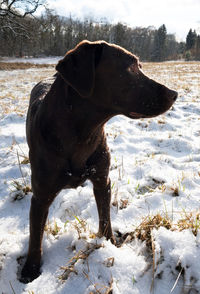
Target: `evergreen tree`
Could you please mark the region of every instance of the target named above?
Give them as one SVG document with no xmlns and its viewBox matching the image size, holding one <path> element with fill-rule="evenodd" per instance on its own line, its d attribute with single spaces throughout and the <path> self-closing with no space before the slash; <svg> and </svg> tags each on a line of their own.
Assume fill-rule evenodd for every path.
<svg viewBox="0 0 200 294">
<path fill-rule="evenodd" d="M 195 45 L 197 37 L 196 31 L 194 30 L 193 32 L 192 29 L 190 29 L 187 35 L 186 40 L 186 50 L 188 50 L 192 49 Z"/>
<path fill-rule="evenodd" d="M 165 60 L 166 54 L 166 46 L 167 32 L 166 27 L 164 24 L 155 32 L 154 43 L 152 57 L 153 61 L 161 61 Z"/>
<path fill-rule="evenodd" d="M 126 30 L 126 26 L 122 25 L 124 24 L 119 23 L 115 25 L 114 24 L 112 35 L 113 35 L 112 38 L 113 38 L 112 42 L 118 45 L 124 46 L 124 47 L 126 46 L 125 42 Z"/>
<path fill-rule="evenodd" d="M 200 60 L 200 35 L 198 35 L 196 40 L 195 57 L 196 60 Z"/>
</svg>

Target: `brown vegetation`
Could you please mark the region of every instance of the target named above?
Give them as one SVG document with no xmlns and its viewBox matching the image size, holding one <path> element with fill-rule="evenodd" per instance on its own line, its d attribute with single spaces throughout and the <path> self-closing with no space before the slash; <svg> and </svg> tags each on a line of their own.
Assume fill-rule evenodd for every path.
<svg viewBox="0 0 200 294">
<path fill-rule="evenodd" d="M 38 68 L 44 68 L 51 67 L 54 65 L 50 64 L 35 64 L 27 62 L 28 63 L 18 62 L 13 62 L 15 63 L 7 62 L 0 62 L 0 70 L 16 70 L 21 69 Z"/>
</svg>

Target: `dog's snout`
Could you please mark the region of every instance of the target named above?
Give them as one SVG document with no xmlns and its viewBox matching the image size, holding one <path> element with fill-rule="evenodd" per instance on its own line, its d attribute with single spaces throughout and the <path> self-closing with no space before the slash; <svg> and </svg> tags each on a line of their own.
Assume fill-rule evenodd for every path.
<svg viewBox="0 0 200 294">
<path fill-rule="evenodd" d="M 173 101 L 175 102 L 178 96 L 178 93 L 176 91 L 172 90 L 170 90 L 171 94 L 170 96 Z"/>
<path fill-rule="evenodd" d="M 165 90 L 164 91 L 164 95 L 170 103 L 174 103 L 176 100 L 178 96 L 178 93 L 177 92 L 166 87 L 162 85 L 161 89 Z"/>
</svg>

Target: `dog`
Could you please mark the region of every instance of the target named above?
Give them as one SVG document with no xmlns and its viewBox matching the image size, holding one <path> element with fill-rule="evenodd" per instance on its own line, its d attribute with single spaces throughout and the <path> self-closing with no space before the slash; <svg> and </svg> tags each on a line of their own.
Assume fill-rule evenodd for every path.
<svg viewBox="0 0 200 294">
<path fill-rule="evenodd" d="M 30 235 L 27 259 L 21 273 L 20 282 L 29 283 L 40 275 L 41 251 L 42 238 L 49 207 L 58 193 L 64 188 L 75 188 L 83 184 L 88 178 L 93 184 L 93 190 L 97 206 L 99 218 L 99 227 L 98 236 L 104 236 L 114 243 L 115 239 L 112 232 L 110 216 L 111 186 L 109 177 L 110 155 L 104 131 L 104 125 L 112 116 L 123 115 L 131 119 L 151 118 L 166 112 L 173 104 L 177 98 L 177 92 L 170 89 L 146 76 L 143 72 L 138 58 L 130 52 L 119 46 L 102 41 L 91 42 L 84 40 L 73 49 L 68 52 L 63 59 L 59 61 L 56 67 L 57 73 L 51 78 L 37 84 L 33 89 L 31 93 L 26 125 L 27 138 L 31 168 L 31 178 L 33 194 L 31 202 L 30 215 Z"/>
</svg>

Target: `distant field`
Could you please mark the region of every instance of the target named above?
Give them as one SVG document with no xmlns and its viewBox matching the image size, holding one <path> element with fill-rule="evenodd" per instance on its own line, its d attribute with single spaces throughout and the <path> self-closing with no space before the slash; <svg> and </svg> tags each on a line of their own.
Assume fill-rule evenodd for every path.
<svg viewBox="0 0 200 294">
<path fill-rule="evenodd" d="M 17 113 L 24 114 L 27 108 L 30 92 L 33 86 L 43 78 L 53 75 L 55 72 L 55 65 L 49 64 L 23 63 L 17 62 L 13 63 L 9 62 L 0 62 L 0 85 L 1 83 L 0 100 L 1 104 L 0 106 L 1 114 L 15 111 Z M 193 100 L 195 101 L 199 94 L 200 90 L 200 62 L 165 62 L 161 63 L 143 63 L 143 71 L 150 77 L 178 91 L 180 96 L 186 93 L 194 92 L 193 95 Z"/>
<path fill-rule="evenodd" d="M 178 94 L 184 94 L 185 92 L 189 92 L 194 90 L 199 96 L 200 88 L 200 62 L 180 62 L 176 61 L 174 62 L 152 63 L 143 63 L 143 68 L 144 72 L 152 78 L 170 87 L 174 88 L 181 92 Z"/>
<path fill-rule="evenodd" d="M 55 72 L 54 66 L 49 67 L 44 67 L 40 68 L 36 67 L 32 67 L 24 69 L 6 70 L 0 70 L 0 83 L 1 87 L 0 96 L 0 111 L 1 115 L 15 112 L 22 115 L 25 114 L 28 106 L 28 102 L 31 90 L 35 84 L 44 78 L 53 75 Z"/>
<path fill-rule="evenodd" d="M 54 66 L 50 64 L 36 64 L 28 62 L 24 63 L 26 62 L 13 62 L 15 63 L 9 62 L 0 62 L 0 70 L 14 70 L 21 69 L 38 68 L 43 68 L 50 67 Z"/>
</svg>

